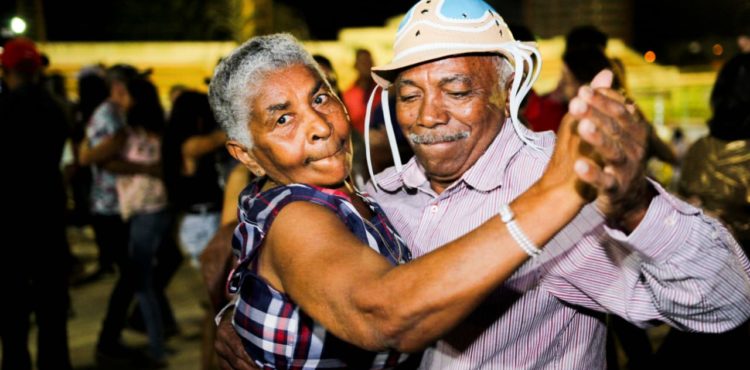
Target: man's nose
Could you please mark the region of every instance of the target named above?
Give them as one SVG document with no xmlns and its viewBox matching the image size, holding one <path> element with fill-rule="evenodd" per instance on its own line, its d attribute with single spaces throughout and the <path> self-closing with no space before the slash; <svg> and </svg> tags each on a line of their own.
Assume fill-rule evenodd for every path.
<svg viewBox="0 0 750 370">
<path fill-rule="evenodd" d="M 442 97 L 438 94 L 428 94 L 422 102 L 418 123 L 420 125 L 426 127 L 433 127 L 438 125 L 447 123 L 448 119 L 448 115 L 443 104 Z"/>
</svg>

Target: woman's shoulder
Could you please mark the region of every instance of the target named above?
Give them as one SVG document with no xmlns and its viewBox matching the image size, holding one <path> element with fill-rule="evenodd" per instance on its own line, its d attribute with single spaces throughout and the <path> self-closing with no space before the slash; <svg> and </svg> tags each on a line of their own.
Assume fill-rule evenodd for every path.
<svg viewBox="0 0 750 370">
<path fill-rule="evenodd" d="M 335 194 L 331 194 L 320 188 L 304 184 L 292 184 L 279 186 L 264 190 L 265 178 L 253 180 L 242 192 L 239 198 L 238 217 L 240 221 L 234 234 L 233 247 L 241 260 L 251 260 L 255 250 L 259 248 L 268 234 L 278 215 L 290 204 L 302 202 L 311 203 L 323 207 L 290 207 L 290 212 L 306 212 L 305 217 L 315 219 L 319 218 L 315 212 L 325 212 L 329 211 L 344 221 L 347 217 L 345 201 Z"/>
<path fill-rule="evenodd" d="M 301 201 L 313 203 L 324 207 L 336 213 L 349 202 L 348 197 L 340 191 L 304 184 L 293 184 L 283 185 L 263 190 L 266 180 L 262 177 L 251 182 L 240 194 L 239 205 L 241 221 L 267 226 L 283 208 L 291 203 Z"/>
</svg>

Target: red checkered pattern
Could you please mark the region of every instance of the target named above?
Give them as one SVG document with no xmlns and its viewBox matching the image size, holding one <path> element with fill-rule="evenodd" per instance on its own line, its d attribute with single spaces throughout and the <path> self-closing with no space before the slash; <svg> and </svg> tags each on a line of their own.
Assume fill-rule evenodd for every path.
<svg viewBox="0 0 750 370">
<path fill-rule="evenodd" d="M 286 205 L 295 201 L 307 201 L 327 207 L 338 216 L 360 240 L 385 257 L 393 264 L 408 262 L 412 256 L 392 227 L 378 205 L 364 195 L 375 215 L 369 224 L 362 219 L 345 194 L 332 190 L 296 184 L 274 188 L 261 193 L 264 180 L 262 179 L 248 187 L 240 197 L 240 224 L 235 231 L 233 242 L 234 251 L 241 262 L 232 274 L 229 283 L 229 291 L 240 293 L 234 315 L 234 325 L 243 341 L 246 350 L 259 366 L 265 369 L 385 369 L 402 368 L 410 356 L 393 351 L 375 353 L 358 348 L 337 338 L 304 312 L 289 296 L 274 289 L 256 274 L 258 253 L 262 246 L 263 239 L 279 211 Z M 396 261 L 388 251 L 389 247 L 403 257 L 401 261 Z"/>
</svg>

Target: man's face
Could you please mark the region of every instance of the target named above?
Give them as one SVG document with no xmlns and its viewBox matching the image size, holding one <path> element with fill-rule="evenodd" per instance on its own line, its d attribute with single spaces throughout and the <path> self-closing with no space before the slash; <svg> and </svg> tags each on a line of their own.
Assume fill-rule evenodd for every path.
<svg viewBox="0 0 750 370">
<path fill-rule="evenodd" d="M 397 118 L 419 161 L 425 169 L 433 188 L 439 193 L 459 178 L 473 165 L 489 146 L 497 135 L 505 118 L 506 91 L 500 88 L 494 56 L 457 56 L 446 58 L 412 67 L 400 73 L 396 81 Z"/>
</svg>

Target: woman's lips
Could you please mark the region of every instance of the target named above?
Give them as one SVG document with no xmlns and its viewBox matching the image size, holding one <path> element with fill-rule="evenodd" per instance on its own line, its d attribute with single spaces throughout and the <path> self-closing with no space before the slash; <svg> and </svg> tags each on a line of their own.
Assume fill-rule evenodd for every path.
<svg viewBox="0 0 750 370">
<path fill-rule="evenodd" d="M 310 157 L 305 161 L 308 163 L 319 161 L 329 158 L 333 157 L 342 153 L 346 150 L 348 145 L 346 140 L 341 140 L 337 148 L 334 152 L 318 157 Z"/>
</svg>

